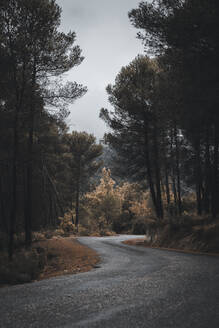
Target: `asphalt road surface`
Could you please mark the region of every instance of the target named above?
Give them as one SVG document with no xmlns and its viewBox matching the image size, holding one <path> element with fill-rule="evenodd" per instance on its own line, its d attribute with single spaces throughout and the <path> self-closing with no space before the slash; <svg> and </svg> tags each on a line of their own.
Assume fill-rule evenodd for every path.
<svg viewBox="0 0 219 328">
<path fill-rule="evenodd" d="M 35 327 L 43 328 L 58 327 L 82 327 L 91 328 L 95 327 L 132 328 L 138 327 L 159 328 L 219 328 L 219 257 L 200 255 L 194 255 L 125 245 L 120 242 L 137 236 L 99 237 L 79 237 L 80 242 L 96 250 L 101 256 L 101 261 L 98 267 L 89 272 L 75 275 L 64 276 L 34 283 L 4 288 L 0 289 L 0 327 L 26 328 Z"/>
</svg>

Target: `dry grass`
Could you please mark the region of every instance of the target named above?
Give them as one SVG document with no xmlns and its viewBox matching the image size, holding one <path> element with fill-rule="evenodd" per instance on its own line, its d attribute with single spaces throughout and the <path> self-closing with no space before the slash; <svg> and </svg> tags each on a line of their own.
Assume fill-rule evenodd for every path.
<svg viewBox="0 0 219 328">
<path fill-rule="evenodd" d="M 186 249 L 173 248 L 163 247 L 153 246 L 146 242 L 146 239 L 133 239 L 129 240 L 123 241 L 123 243 L 128 245 L 135 246 L 143 246 L 143 247 L 156 249 L 172 251 L 177 252 L 193 254 L 202 255 L 219 256 L 219 253 L 204 252 Z"/>
<path fill-rule="evenodd" d="M 40 274 L 39 279 L 45 279 L 51 277 L 67 274 L 72 274 L 89 271 L 99 262 L 99 258 L 96 252 L 87 247 L 82 245 L 73 237 L 61 238 L 63 237 L 54 237 L 54 238 L 36 243 L 35 247 L 46 249 L 47 257 L 47 262 L 42 273 Z"/>
<path fill-rule="evenodd" d="M 19 249 L 15 254 L 12 262 L 8 261 L 7 253 L 5 252 L 0 253 L 0 287 L 7 285 L 19 284 L 67 274 L 74 274 L 89 271 L 99 262 L 99 258 L 96 252 L 87 247 L 82 245 L 73 237 L 54 237 L 50 239 L 38 241 L 34 243 L 32 249 L 28 251 L 24 249 Z"/>
<path fill-rule="evenodd" d="M 141 245 L 145 246 L 146 238 L 136 238 L 138 239 L 134 239 L 123 241 L 123 243 L 128 245 L 135 246 L 143 246 Z"/>
<path fill-rule="evenodd" d="M 195 253 L 218 255 L 219 253 L 219 221 L 215 220 L 213 223 L 208 220 L 201 219 L 198 217 L 189 219 L 177 222 L 164 224 L 157 232 L 155 236 L 151 242 L 147 239 L 142 239 L 130 240 L 123 243 L 130 245 L 141 245 L 146 247 L 150 247 L 168 250 L 182 251 L 186 252 Z"/>
</svg>

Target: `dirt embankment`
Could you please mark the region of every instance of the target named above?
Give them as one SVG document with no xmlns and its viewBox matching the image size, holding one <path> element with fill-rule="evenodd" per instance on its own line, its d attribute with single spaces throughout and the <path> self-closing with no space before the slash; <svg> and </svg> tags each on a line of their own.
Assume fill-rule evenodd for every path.
<svg viewBox="0 0 219 328">
<path fill-rule="evenodd" d="M 16 251 L 12 263 L 8 259 L 7 253 L 0 253 L 0 287 L 17 284 L 25 283 L 29 282 L 67 274 L 74 274 L 88 271 L 95 267 L 100 260 L 98 254 L 93 250 L 80 244 L 75 237 L 53 237 L 53 238 L 40 241 L 34 243 L 32 249 L 28 250 L 22 248 Z"/>
<path fill-rule="evenodd" d="M 215 256 L 219 256 L 219 252 L 214 253 L 210 252 L 206 252 L 195 250 L 190 249 L 186 248 L 181 248 L 165 247 L 153 246 L 152 244 L 148 243 L 146 239 L 144 238 L 140 239 L 135 239 L 124 241 L 123 243 L 127 245 L 134 246 L 141 246 L 149 248 L 159 249 L 164 250 L 173 251 L 185 253 L 196 254 L 210 255 Z"/>
<path fill-rule="evenodd" d="M 39 247 L 44 249 L 47 255 L 47 263 L 46 263 L 42 273 L 40 274 L 39 279 L 45 279 L 51 277 L 67 274 L 72 274 L 84 272 L 88 271 L 95 267 L 99 261 L 99 257 L 96 252 L 89 248 L 85 246 L 80 244 L 74 237 L 68 237 L 64 238 L 60 237 L 58 238 L 54 238 L 36 243 L 35 247 Z"/>
<path fill-rule="evenodd" d="M 151 238 L 138 239 L 134 240 L 129 240 L 123 243 L 130 245 L 138 245 L 162 249 L 180 251 L 194 253 L 199 253 L 208 254 L 219 255 L 219 222 L 218 221 L 209 224 L 205 224 L 205 222 L 198 222 L 198 224 L 194 224 L 194 222 L 189 222 L 186 224 L 171 225 L 169 224 L 165 225 L 162 229 Z"/>
</svg>

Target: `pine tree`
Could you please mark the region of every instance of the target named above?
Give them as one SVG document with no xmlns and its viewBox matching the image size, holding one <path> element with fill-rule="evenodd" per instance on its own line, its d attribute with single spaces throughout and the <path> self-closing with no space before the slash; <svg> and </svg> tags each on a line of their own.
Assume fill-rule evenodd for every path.
<svg viewBox="0 0 219 328">
<path fill-rule="evenodd" d="M 76 215 L 75 220 L 75 224 L 78 228 L 79 221 L 80 199 L 81 194 L 88 188 L 88 184 L 90 179 L 97 171 L 102 164 L 101 161 L 97 161 L 98 157 L 102 154 L 102 147 L 100 144 L 96 144 L 96 140 L 94 136 L 85 132 L 80 132 L 74 131 L 70 134 L 66 134 L 66 141 L 69 147 L 70 161 L 70 168 L 72 172 L 72 185 L 73 189 L 72 192 L 75 198 L 75 213 Z"/>
<path fill-rule="evenodd" d="M 24 170 L 26 177 L 25 181 L 26 195 L 25 209 L 26 225 L 26 245 L 30 246 L 31 242 L 31 238 L 33 207 L 33 177 L 35 168 L 34 165 L 34 145 L 36 138 L 35 134 L 36 130 L 36 123 L 44 105 L 58 105 L 71 102 L 81 96 L 86 92 L 87 89 L 76 83 L 69 83 L 57 88 L 58 84 L 53 81 L 76 65 L 79 65 L 83 59 L 80 48 L 74 45 L 76 36 L 74 32 L 70 32 L 67 34 L 57 31 L 60 23 L 61 8 L 52 0 L 11 0 L 9 1 L 1 1 L 0 8 L 0 25 L 1 29 L 0 38 L 1 42 L 0 44 L 1 52 L 8 62 L 8 75 L 10 86 L 10 97 L 5 98 L 7 108 L 11 110 L 13 114 L 12 171 L 12 193 L 10 223 L 10 239 L 9 254 L 12 258 L 13 248 L 13 238 L 18 208 L 17 187 L 19 178 L 18 171 L 19 146 L 22 130 L 21 131 L 22 122 L 25 118 L 27 159 Z"/>
</svg>

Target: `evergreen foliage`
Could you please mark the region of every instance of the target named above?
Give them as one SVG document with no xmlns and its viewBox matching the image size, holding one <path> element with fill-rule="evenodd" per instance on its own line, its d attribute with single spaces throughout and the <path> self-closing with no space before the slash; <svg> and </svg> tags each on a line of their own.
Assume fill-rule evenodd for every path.
<svg viewBox="0 0 219 328">
<path fill-rule="evenodd" d="M 62 83 L 62 75 L 82 62 L 81 50 L 75 43 L 76 36 L 74 32 L 64 33 L 59 31 L 61 8 L 52 0 L 15 0 L 5 1 L 1 0 L 0 5 L 0 99 L 0 120 L 1 124 L 0 135 L 0 169 L 1 173 L 0 184 L 0 229 L 9 235 L 9 255 L 12 259 L 14 244 L 14 233 L 25 229 L 26 248 L 31 245 L 32 237 L 32 230 L 48 225 L 56 226 L 58 216 L 63 213 L 69 206 L 69 186 L 68 182 L 69 169 L 65 161 L 65 156 L 67 145 L 65 139 L 67 128 L 65 120 L 68 114 L 67 105 L 85 94 L 87 88 L 75 82 Z"/>
<path fill-rule="evenodd" d="M 115 85 L 107 87 L 109 100 L 115 109 L 110 112 L 103 108 L 100 115 L 113 131 L 105 136 L 106 143 L 116 150 L 124 169 L 140 181 L 145 180 L 150 190 L 156 215 L 161 220 L 164 216 L 164 203 L 167 202 L 167 214 L 177 216 L 183 213 L 184 207 L 182 196 L 188 191 L 195 191 L 197 211 L 199 215 L 206 214 L 216 218 L 219 213 L 218 199 L 219 191 L 218 162 L 219 140 L 218 88 L 219 84 L 218 77 L 218 2 L 205 0 L 198 2 L 194 0 L 177 1 L 171 0 L 156 0 L 152 2 L 140 2 L 139 7 L 130 11 L 129 15 L 132 25 L 141 30 L 137 35 L 144 43 L 146 53 L 153 54 L 153 60 L 146 56 L 139 56 L 126 67 L 122 68 L 115 81 Z"/>
</svg>

